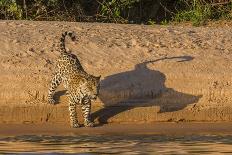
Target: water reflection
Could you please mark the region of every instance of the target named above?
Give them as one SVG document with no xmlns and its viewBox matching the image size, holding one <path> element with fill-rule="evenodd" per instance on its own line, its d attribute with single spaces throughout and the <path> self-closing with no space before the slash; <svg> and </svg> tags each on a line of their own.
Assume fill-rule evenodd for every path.
<svg viewBox="0 0 232 155">
<path fill-rule="evenodd" d="M 86 135 L 70 136 L 46 136 L 26 135 L 28 136 L 5 137 L 0 138 L 0 153 L 11 153 L 9 154 L 19 153 L 23 154 L 28 153 L 32 153 L 59 154 L 57 153 L 66 154 L 94 154 L 227 154 L 225 153 L 232 154 L 232 136 L 209 135 L 207 136 L 194 135 L 184 136 L 174 136 L 152 135 L 130 135 L 124 136 L 102 135 L 90 136 Z"/>
</svg>

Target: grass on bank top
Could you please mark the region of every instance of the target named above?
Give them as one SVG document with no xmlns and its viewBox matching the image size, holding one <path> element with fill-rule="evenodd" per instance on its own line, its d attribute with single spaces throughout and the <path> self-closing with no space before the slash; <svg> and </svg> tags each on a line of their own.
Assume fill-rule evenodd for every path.
<svg viewBox="0 0 232 155">
<path fill-rule="evenodd" d="M 166 25 L 170 22 L 184 22 L 189 21 L 196 26 L 204 24 L 209 20 L 232 20 L 232 0 L 87 0 L 72 0 L 68 1 L 60 0 L 0 0 L 0 19 L 10 19 L 17 20 L 21 19 L 32 20 L 47 20 L 70 21 L 108 22 L 121 23 L 141 23 L 153 25 L 157 23 Z"/>
</svg>

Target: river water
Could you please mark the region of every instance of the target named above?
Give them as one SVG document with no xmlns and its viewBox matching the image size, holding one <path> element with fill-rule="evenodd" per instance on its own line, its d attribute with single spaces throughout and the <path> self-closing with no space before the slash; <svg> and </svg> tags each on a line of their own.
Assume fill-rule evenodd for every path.
<svg viewBox="0 0 232 155">
<path fill-rule="evenodd" d="M 23 136 L 5 137 L 0 137 L 0 154 L 5 153 L 13 154 L 17 153 L 22 154 L 79 154 L 84 155 L 107 154 L 126 154 L 130 155 L 139 154 L 195 154 L 232 154 L 232 135 L 192 135 L 178 136 L 156 135 L 78 135 L 64 136 L 28 135 Z"/>
</svg>

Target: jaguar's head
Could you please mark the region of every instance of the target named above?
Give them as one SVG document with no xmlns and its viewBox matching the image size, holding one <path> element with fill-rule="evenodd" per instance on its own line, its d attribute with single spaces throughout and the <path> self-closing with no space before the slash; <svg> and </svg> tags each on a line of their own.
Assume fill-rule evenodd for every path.
<svg viewBox="0 0 232 155">
<path fill-rule="evenodd" d="M 100 85 L 100 80 L 101 76 L 96 77 L 94 76 L 90 76 L 88 79 L 87 90 L 88 88 L 88 95 L 91 100 L 96 100 L 99 95 Z"/>
</svg>

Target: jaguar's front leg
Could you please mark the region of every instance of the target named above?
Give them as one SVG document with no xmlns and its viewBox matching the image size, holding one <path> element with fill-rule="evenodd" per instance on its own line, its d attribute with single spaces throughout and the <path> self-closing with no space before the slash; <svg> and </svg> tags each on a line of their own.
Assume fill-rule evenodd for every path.
<svg viewBox="0 0 232 155">
<path fill-rule="evenodd" d="M 82 102 L 81 106 L 84 119 L 84 126 L 87 127 L 93 127 L 94 125 L 94 124 L 91 119 L 90 112 L 91 114 L 91 100 L 89 99 L 83 99 Z"/>
<path fill-rule="evenodd" d="M 70 97 L 69 101 L 69 105 L 70 119 L 70 123 L 73 128 L 77 128 L 80 127 L 79 123 L 78 122 L 76 108 L 76 104 Z"/>
</svg>

